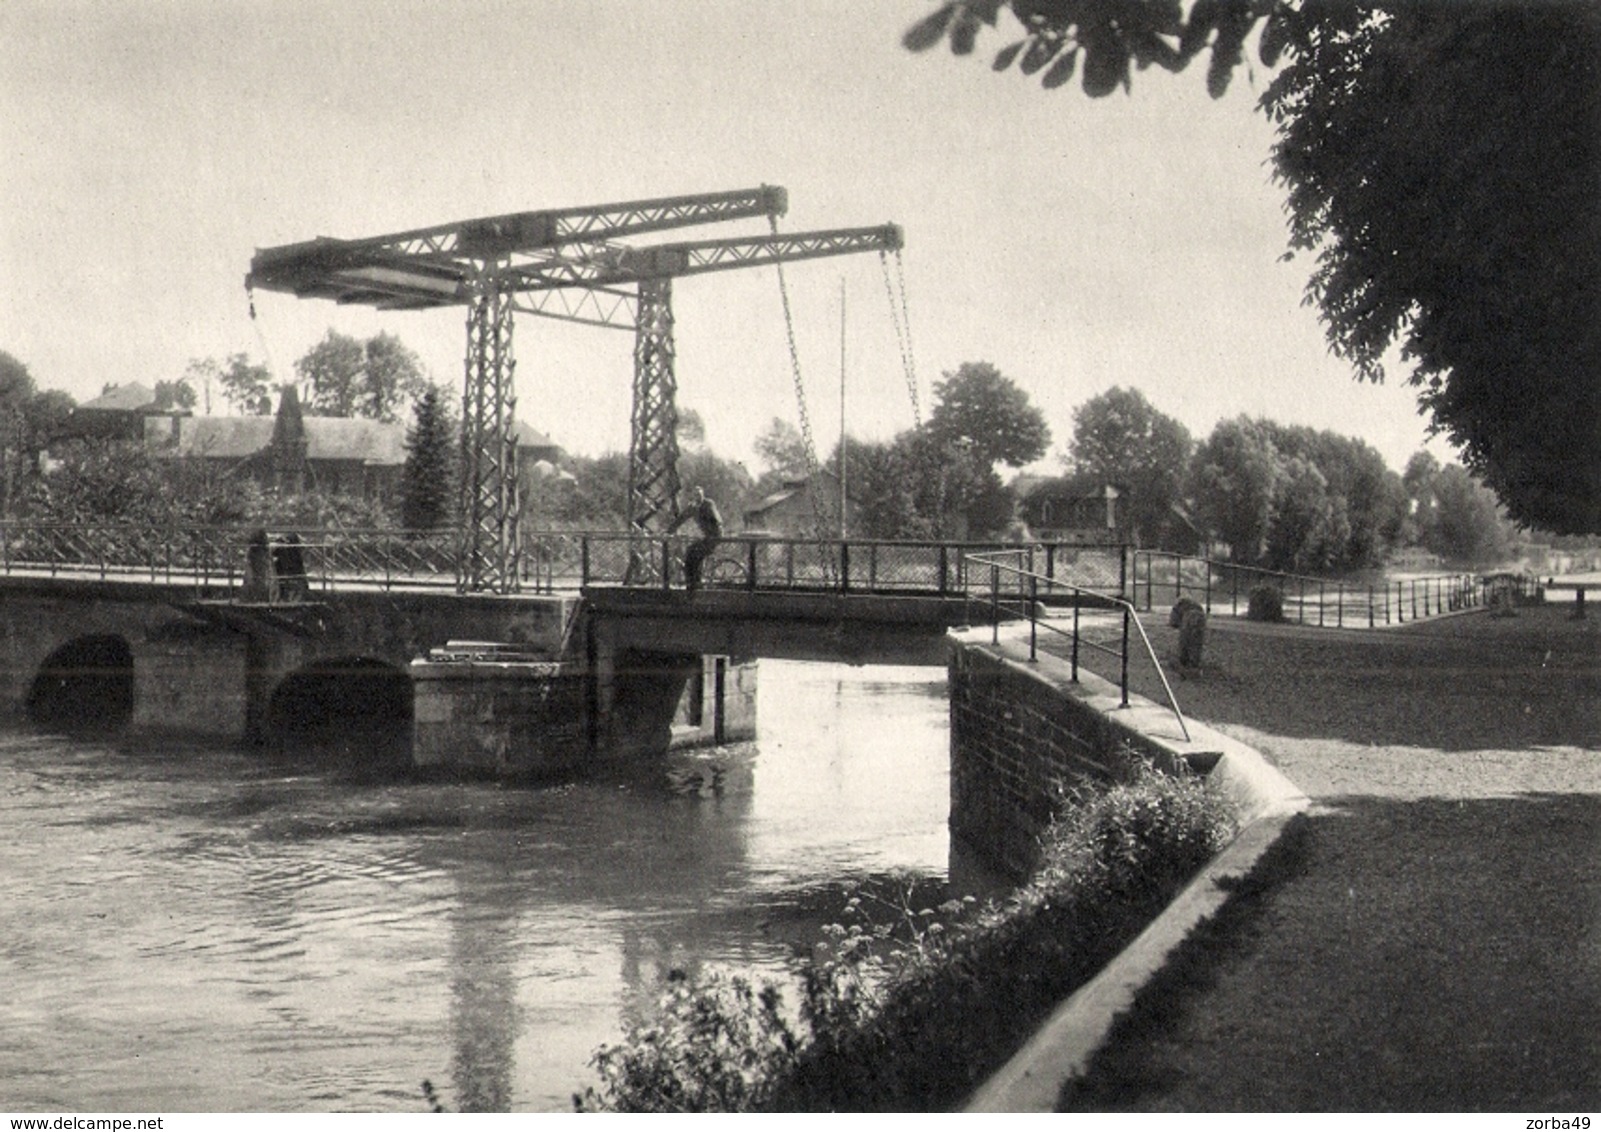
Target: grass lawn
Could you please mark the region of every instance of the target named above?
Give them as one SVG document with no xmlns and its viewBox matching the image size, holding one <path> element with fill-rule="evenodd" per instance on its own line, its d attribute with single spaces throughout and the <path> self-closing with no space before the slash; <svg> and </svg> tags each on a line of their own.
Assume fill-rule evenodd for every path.
<svg viewBox="0 0 1601 1132">
<path fill-rule="evenodd" d="M 1216 921 L 1195 935 L 1122 1025 L 1063 1107 L 1079 1110 L 1314 1110 L 1583 1112 L 1601 1107 L 1601 624 L 1569 620 L 1571 607 L 1524 608 L 1512 619 L 1474 613 L 1387 631 L 1337 631 L 1214 621 L 1201 669 L 1173 682 L 1183 710 L 1256 746 L 1314 798 L 1316 807 Z M 1154 618 L 1148 627 L 1165 662 L 1176 650 L 1175 634 Z M 1155 679 L 1135 668 L 1136 687 L 1152 696 Z"/>
</svg>

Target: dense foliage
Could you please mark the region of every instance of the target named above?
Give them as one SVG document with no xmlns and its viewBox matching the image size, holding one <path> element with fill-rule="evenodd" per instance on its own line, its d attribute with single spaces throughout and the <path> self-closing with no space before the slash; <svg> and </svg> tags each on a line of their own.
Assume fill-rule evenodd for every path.
<svg viewBox="0 0 1601 1132">
<path fill-rule="evenodd" d="M 237 352 L 222 362 L 212 358 L 190 360 L 181 383 L 203 390 L 205 412 L 212 411 L 211 388 L 215 385 L 223 399 L 239 413 L 250 416 L 271 415 L 274 406 L 270 371 L 265 365 L 251 362 L 247 354 Z"/>
<path fill-rule="evenodd" d="M 1130 69 L 1154 64 L 1177 72 L 1211 46 L 1207 86 L 1215 98 L 1226 91 L 1234 68 L 1242 60 L 1245 41 L 1259 19 L 1269 17 L 1262 50 L 1263 61 L 1271 67 L 1290 29 L 1287 7 L 1272 0 L 1196 0 L 1187 14 L 1178 0 L 957 0 L 943 4 L 908 31 L 903 41 L 910 50 L 924 50 L 948 35 L 954 54 L 971 54 L 981 26 L 996 27 L 1001 9 L 1009 7 L 1022 28 L 1023 37 L 999 49 L 993 67 L 1000 72 L 1016 63 L 1024 75 L 1039 73 L 1047 90 L 1067 84 L 1079 72 L 1084 93 L 1097 98 L 1130 86 Z"/>
<path fill-rule="evenodd" d="M 1419 453 L 1410 460 L 1402 479 L 1410 502 L 1408 533 L 1412 542 L 1454 564 L 1491 564 L 1503 559 L 1514 542 L 1515 532 L 1503 516 L 1494 494 L 1456 463 L 1442 467 L 1427 453 Z"/>
<path fill-rule="evenodd" d="M 60 432 L 75 403 L 69 396 L 58 391 L 40 391 L 26 364 L 0 350 L 0 516 L 13 517 L 38 481 L 41 454 Z"/>
<path fill-rule="evenodd" d="M 1115 387 L 1083 403 L 1074 410 L 1074 433 L 1066 462 L 1076 476 L 1092 483 L 1114 484 L 1123 492 L 1122 501 L 1128 526 L 1139 543 L 1146 546 L 1171 546 L 1175 520 L 1173 508 L 1182 502 L 1185 472 L 1195 445 L 1184 425 L 1157 410 L 1138 389 Z"/>
<path fill-rule="evenodd" d="M 1601 531 L 1601 205 L 1601 12 L 1590 4 L 1390 4 L 1313 27 L 1263 100 L 1280 128 L 1274 155 L 1280 181 L 1289 189 L 1293 247 L 1318 254 L 1309 292 L 1323 312 L 1332 346 L 1367 378 L 1382 378 L 1386 352 L 1398 344 L 1434 423 L 1460 447 L 1468 467 L 1498 493 L 1514 518 L 1560 532 Z"/>
<path fill-rule="evenodd" d="M 625 1111 L 926 1111 L 953 1108 L 1005 1059 L 1052 1005 L 1088 979 L 1133 937 L 1232 836 L 1232 817 L 1222 797 L 1197 780 L 1178 780 L 1152 773 L 1131 785 L 1089 792 L 1072 799 L 1044 840 L 1042 863 L 1034 878 L 1001 906 L 976 911 L 959 900 L 924 909 L 878 895 L 878 906 L 896 912 L 892 920 L 859 919 L 829 927 L 827 945 L 800 965 L 799 1005 L 791 1009 L 780 990 L 717 972 L 672 975 L 658 1013 L 631 1026 L 622 1044 L 602 1048 L 593 1060 L 602 1082 L 573 1099 L 579 1109 Z M 865 914 L 872 901 L 854 900 L 848 910 Z"/>
<path fill-rule="evenodd" d="M 947 38 L 957 55 L 972 52 L 979 31 L 1008 8 L 1024 34 L 995 55 L 996 70 L 1017 66 L 1054 88 L 1081 72 L 1084 92 L 1099 97 L 1129 86 L 1131 66 L 1181 69 L 1209 48 L 1208 87 L 1218 97 L 1244 56 L 1245 39 L 1259 26 L 1258 57 L 1269 69 L 1287 61 L 1260 103 L 1278 127 L 1275 173 L 1288 192 L 1291 248 L 1317 255 L 1307 297 L 1319 307 L 1333 350 L 1353 363 L 1359 378 L 1378 380 L 1396 347 L 1433 425 L 1459 446 L 1469 470 L 1493 488 L 1515 520 L 1560 533 L 1601 532 L 1601 303 L 1601 32 L 1601 7 L 1579 0 L 1536 3 L 1289 2 L 1279 0 L 960 0 L 942 5 L 907 32 L 905 46 L 921 51 Z"/>
<path fill-rule="evenodd" d="M 824 469 L 837 474 L 843 458 L 855 521 L 852 536 L 877 539 L 998 538 L 1013 526 L 1016 495 L 1002 480 L 995 464 L 1018 466 L 1043 456 L 1051 438 L 1044 416 L 1025 391 L 987 362 L 966 363 L 934 385 L 935 406 L 924 428 L 903 431 L 888 442 L 848 439 L 823 462 Z M 757 497 L 781 483 L 805 478 L 805 441 L 794 425 L 775 417 L 757 440 L 756 449 L 767 468 L 756 486 Z"/>
<path fill-rule="evenodd" d="M 299 378 L 310 386 L 309 406 L 315 414 L 338 417 L 363 417 L 392 422 L 401 406 L 423 394 L 429 386 L 419 358 L 394 335 L 380 333 L 364 341 L 331 330 L 294 365 Z"/>
<path fill-rule="evenodd" d="M 1244 417 L 1222 421 L 1196 451 L 1191 464 L 1189 492 L 1198 517 L 1228 545 L 1232 561 L 1297 572 L 1343 571 L 1379 565 L 1401 536 L 1408 503 L 1400 479 L 1369 444 L 1333 433 Z"/>
<path fill-rule="evenodd" d="M 968 362 L 934 384 L 935 405 L 927 424 L 927 435 L 939 449 L 968 449 L 982 466 L 990 468 L 999 463 L 1015 468 L 1033 462 L 1045 454 L 1052 436 L 1041 411 L 1031 403 L 1026 392 L 987 362 Z"/>
</svg>

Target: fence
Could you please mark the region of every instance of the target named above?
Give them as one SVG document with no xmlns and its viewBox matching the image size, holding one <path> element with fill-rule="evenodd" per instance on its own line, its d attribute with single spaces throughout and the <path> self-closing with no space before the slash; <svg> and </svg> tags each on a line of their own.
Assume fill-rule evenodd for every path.
<svg viewBox="0 0 1601 1132">
<path fill-rule="evenodd" d="M 703 571 L 707 587 L 964 595 L 988 577 L 970 578 L 969 556 L 1003 551 L 1024 553 L 1029 567 L 1048 579 L 1071 577 L 1078 583 L 1122 592 L 1128 567 L 1124 547 L 1051 545 L 1021 549 L 997 543 L 781 539 L 733 536 L 720 541 Z M 236 526 L 154 527 L 114 524 L 0 523 L 0 571 L 15 573 L 133 578 L 231 591 L 242 583 L 252 529 Z M 589 584 L 664 587 L 683 584 L 681 561 L 691 538 L 627 532 L 538 532 L 523 532 L 519 540 L 518 577 L 525 592 L 572 591 Z M 452 588 L 458 583 L 459 534 L 349 528 L 307 535 L 299 547 L 312 591 L 343 584 Z M 273 545 L 283 545 L 286 535 L 268 531 Z"/>
<path fill-rule="evenodd" d="M 1266 570 L 1166 552 L 1139 550 L 1134 552 L 1130 595 L 1136 606 L 1149 611 L 1187 596 L 1201 604 L 1210 613 L 1225 610 L 1236 616 L 1249 607 L 1251 590 L 1262 585 L 1272 586 L 1281 596 L 1284 618 L 1298 623 L 1337 627 L 1399 624 L 1485 604 L 1484 583 L 1470 575 L 1460 574 L 1353 580 L 1328 579 Z"/>
<path fill-rule="evenodd" d="M 1026 619 L 1029 626 L 1029 660 L 1035 661 L 1038 653 L 1038 634 L 1041 629 L 1067 638 L 1071 677 L 1077 683 L 1082 651 L 1087 650 L 1112 657 L 1117 661 L 1122 707 L 1129 705 L 1129 667 L 1132 640 L 1136 634 L 1163 688 L 1170 708 L 1186 741 L 1190 739 L 1187 724 L 1133 603 L 1120 594 L 1106 593 L 1036 572 L 1026 566 L 1031 553 L 1025 548 L 967 555 L 968 569 L 988 572 L 988 595 L 992 608 L 993 641 L 997 643 L 1002 619 Z M 1043 612 L 1064 606 L 1071 609 L 1071 629 L 1060 626 Z M 1083 617 L 1086 609 L 1093 611 L 1090 618 Z"/>
</svg>

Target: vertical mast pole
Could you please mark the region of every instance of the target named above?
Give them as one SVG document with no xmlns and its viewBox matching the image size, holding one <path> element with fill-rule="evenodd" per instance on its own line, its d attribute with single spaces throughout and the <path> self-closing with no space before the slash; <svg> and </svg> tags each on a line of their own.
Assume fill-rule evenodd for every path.
<svg viewBox="0 0 1601 1132">
<path fill-rule="evenodd" d="M 840 514 L 840 537 L 843 543 L 848 537 L 847 508 L 848 489 L 847 485 L 848 471 L 846 413 L 846 290 L 845 279 L 841 276 L 840 285 L 841 307 L 840 371 L 840 444 L 839 448 Z"/>
</svg>

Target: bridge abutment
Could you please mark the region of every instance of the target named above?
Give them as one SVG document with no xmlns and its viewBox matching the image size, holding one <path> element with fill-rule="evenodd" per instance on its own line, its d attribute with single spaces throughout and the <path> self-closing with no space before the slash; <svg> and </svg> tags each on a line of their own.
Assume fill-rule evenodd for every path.
<svg viewBox="0 0 1601 1132">
<path fill-rule="evenodd" d="M 568 771 L 590 762 L 644 757 L 677 747 L 737 741 L 755 735 L 757 655 L 923 663 L 943 653 L 942 634 L 955 606 L 932 599 L 780 595 L 767 601 L 745 594 L 613 594 L 599 606 L 573 595 L 464 595 L 441 591 L 333 590 L 296 603 L 243 602 L 190 585 L 33 576 L 0 582 L 0 714 L 33 714 L 52 727 L 86 716 L 131 733 L 175 733 L 217 742 L 274 748 L 372 746 L 386 762 L 407 743 L 418 766 L 507 775 Z M 412 666 L 452 640 L 502 643 L 518 655 L 491 657 L 492 666 Z"/>
</svg>

